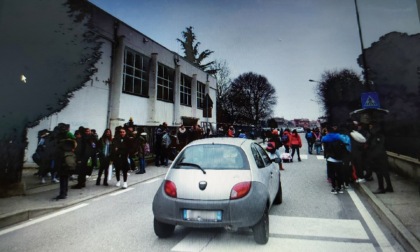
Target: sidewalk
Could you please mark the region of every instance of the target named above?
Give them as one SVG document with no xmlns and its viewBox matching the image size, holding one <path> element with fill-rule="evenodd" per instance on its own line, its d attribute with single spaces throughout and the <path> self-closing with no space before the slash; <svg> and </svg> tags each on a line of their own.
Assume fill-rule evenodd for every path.
<svg viewBox="0 0 420 252">
<path fill-rule="evenodd" d="M 122 189 L 115 186 L 115 176 L 110 182 L 108 187 L 102 185 L 96 186 L 97 171 L 88 179 L 86 188 L 80 189 L 69 189 L 68 198 L 64 200 L 52 200 L 58 193 L 59 184 L 52 184 L 48 179 L 46 184 L 41 184 L 39 178 L 33 175 L 37 169 L 24 169 L 22 178 L 26 185 L 27 196 L 19 196 L 7 198 L 0 198 L 0 229 L 24 221 L 97 197 Z M 395 192 L 375 195 L 371 192 L 377 189 L 377 181 L 373 181 L 354 186 L 361 194 L 365 195 L 379 216 L 386 224 L 396 238 L 407 251 L 420 251 L 420 198 L 418 185 L 413 182 L 395 174 L 391 174 L 391 178 Z M 128 186 L 158 177 L 166 173 L 167 168 L 150 165 L 146 169 L 146 173 L 139 175 L 132 173 L 128 178 Z M 70 181 L 69 186 L 76 184 L 76 181 Z"/>
<path fill-rule="evenodd" d="M 391 172 L 391 179 L 394 190 L 394 193 L 376 194 L 371 193 L 376 190 L 378 186 L 377 187 L 376 175 L 374 181 L 363 183 L 356 187 L 360 193 L 366 196 L 376 212 L 391 231 L 394 236 L 407 251 L 420 251 L 420 199 L 419 184 Z"/>
</svg>

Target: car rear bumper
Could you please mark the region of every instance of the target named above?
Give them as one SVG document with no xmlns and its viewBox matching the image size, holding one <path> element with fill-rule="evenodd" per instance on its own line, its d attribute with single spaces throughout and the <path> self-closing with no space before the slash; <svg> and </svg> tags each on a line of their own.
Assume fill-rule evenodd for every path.
<svg viewBox="0 0 420 252">
<path fill-rule="evenodd" d="M 254 226 L 261 218 L 268 203 L 268 194 L 260 183 L 253 183 L 250 192 L 243 198 L 235 200 L 202 201 L 196 200 L 187 200 L 168 197 L 164 192 L 162 184 L 155 196 L 153 203 L 153 212 L 156 219 L 164 223 L 189 227 L 214 228 L 222 227 L 237 228 Z M 183 217 L 183 213 L 184 209 L 195 210 L 218 211 L 222 211 L 222 217 L 221 221 L 192 220 L 185 220 Z"/>
</svg>

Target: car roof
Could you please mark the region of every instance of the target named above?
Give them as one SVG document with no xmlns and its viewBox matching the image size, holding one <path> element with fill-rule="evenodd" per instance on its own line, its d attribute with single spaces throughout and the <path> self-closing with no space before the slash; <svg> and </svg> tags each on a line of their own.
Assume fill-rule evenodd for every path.
<svg viewBox="0 0 420 252">
<path fill-rule="evenodd" d="M 253 142 L 254 142 L 254 140 L 241 138 L 225 137 L 214 137 L 210 138 L 200 139 L 194 141 L 189 144 L 188 145 L 188 146 L 206 144 L 225 144 L 232 145 L 236 146 L 241 147 L 245 144 L 249 144 Z"/>
</svg>

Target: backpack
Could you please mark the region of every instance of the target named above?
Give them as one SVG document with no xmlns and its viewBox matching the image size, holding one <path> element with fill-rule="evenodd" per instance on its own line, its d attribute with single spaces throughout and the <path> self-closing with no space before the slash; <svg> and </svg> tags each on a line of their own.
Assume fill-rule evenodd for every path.
<svg viewBox="0 0 420 252">
<path fill-rule="evenodd" d="M 144 154 L 146 155 L 150 154 L 150 145 L 146 142 L 144 145 Z"/>
<path fill-rule="evenodd" d="M 162 140 L 161 145 L 166 148 L 168 148 L 171 143 L 171 141 L 170 137 L 168 133 L 166 133 L 162 138 Z"/>
<path fill-rule="evenodd" d="M 345 145 L 342 141 L 335 141 L 328 143 L 326 147 L 327 157 L 331 157 L 338 160 L 342 160 L 348 152 Z"/>
<path fill-rule="evenodd" d="M 276 142 L 270 141 L 268 142 L 267 143 L 266 150 L 270 153 L 274 154 L 276 152 L 275 143 Z"/>
<path fill-rule="evenodd" d="M 64 152 L 64 164 L 68 171 L 70 172 L 74 172 L 76 170 L 77 164 L 76 156 L 74 152 L 73 152 L 68 151 Z"/>
<path fill-rule="evenodd" d="M 306 135 L 307 140 L 308 139 L 312 139 L 313 137 L 313 133 L 311 132 L 307 132 Z"/>
<path fill-rule="evenodd" d="M 288 142 L 289 140 L 289 138 L 287 134 L 283 134 L 281 137 L 282 144 L 283 142 L 284 144 Z"/>
</svg>

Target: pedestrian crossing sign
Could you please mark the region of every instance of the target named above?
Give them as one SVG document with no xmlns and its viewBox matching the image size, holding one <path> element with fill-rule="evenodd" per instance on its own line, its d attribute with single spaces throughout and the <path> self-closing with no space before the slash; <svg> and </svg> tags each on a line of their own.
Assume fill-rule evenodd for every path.
<svg viewBox="0 0 420 252">
<path fill-rule="evenodd" d="M 361 97 L 362 107 L 364 109 L 376 109 L 380 108 L 380 104 L 378 94 L 375 92 L 369 92 L 365 93 L 362 93 Z"/>
</svg>

